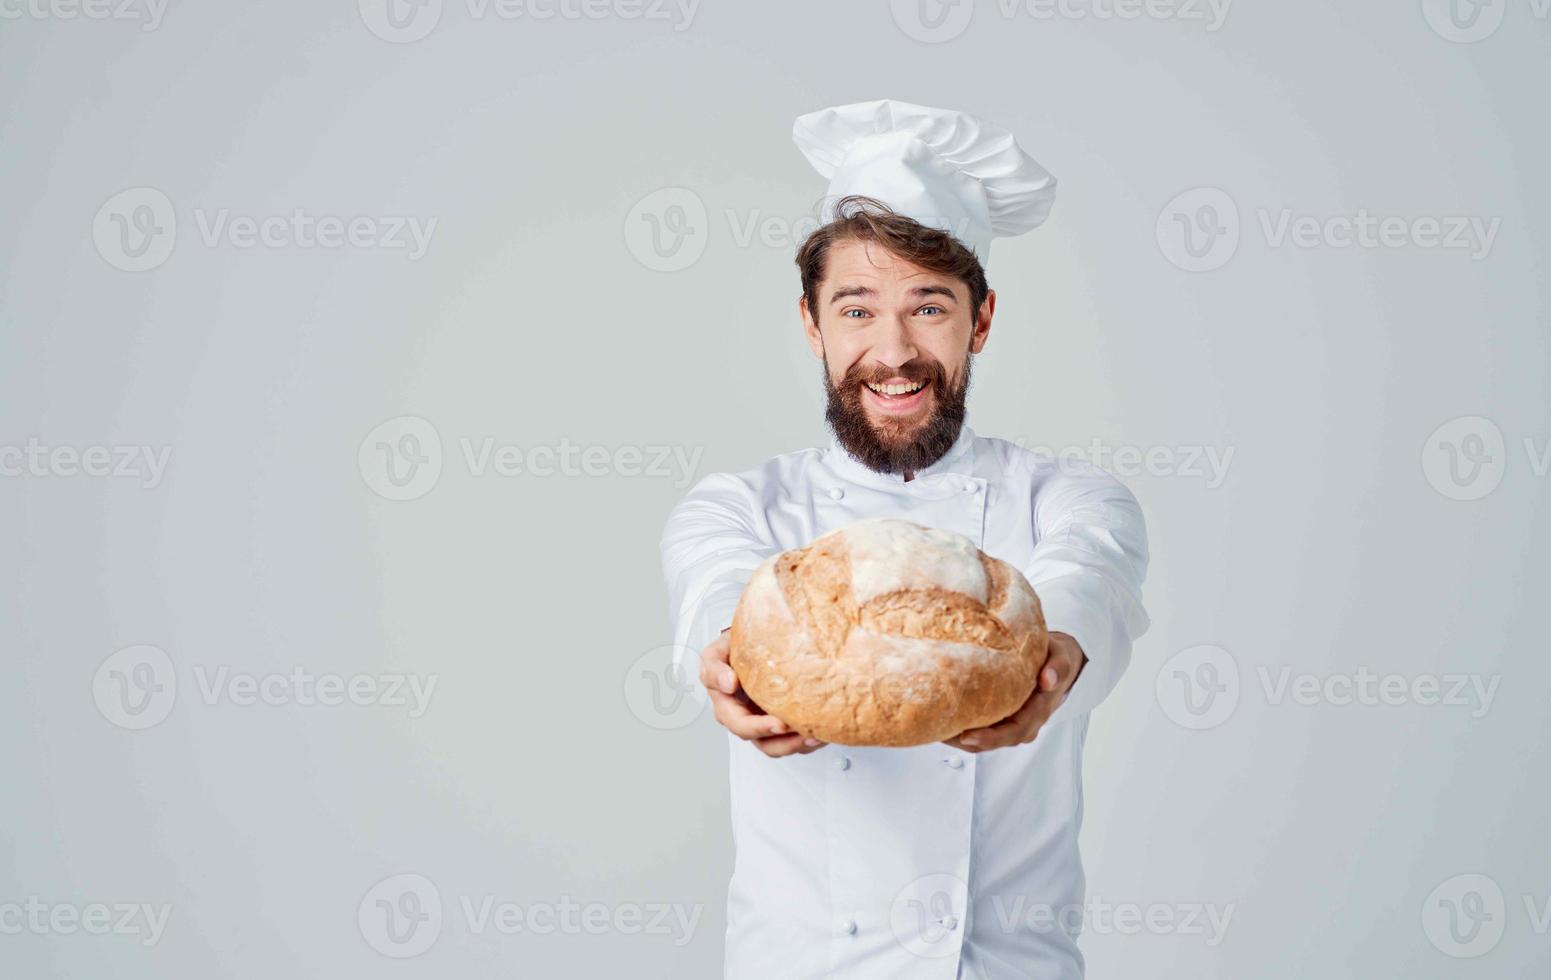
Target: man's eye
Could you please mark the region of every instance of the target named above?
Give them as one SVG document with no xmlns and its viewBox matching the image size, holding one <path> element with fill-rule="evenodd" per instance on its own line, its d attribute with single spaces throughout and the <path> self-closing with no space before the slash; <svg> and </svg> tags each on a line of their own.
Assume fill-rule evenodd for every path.
<svg viewBox="0 0 1551 980">
<path fill-rule="evenodd" d="M 861 318 L 867 315 L 866 311 L 858 308 L 853 308 L 844 311 L 842 314 L 843 317 Z M 852 317 L 852 314 L 856 314 L 858 316 Z"/>
<path fill-rule="evenodd" d="M 917 311 L 920 314 L 926 314 L 935 313 L 939 314 L 945 312 L 940 306 L 933 306 L 924 307 Z"/>
</svg>

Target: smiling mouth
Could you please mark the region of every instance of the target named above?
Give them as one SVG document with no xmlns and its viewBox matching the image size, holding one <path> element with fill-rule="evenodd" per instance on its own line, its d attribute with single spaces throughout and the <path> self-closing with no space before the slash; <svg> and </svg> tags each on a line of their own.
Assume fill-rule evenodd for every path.
<svg viewBox="0 0 1551 980">
<path fill-rule="evenodd" d="M 877 384 L 869 382 L 863 384 L 869 394 L 869 400 L 883 412 L 898 412 L 913 409 L 924 399 L 930 384 L 926 379 L 897 383 Z"/>
</svg>

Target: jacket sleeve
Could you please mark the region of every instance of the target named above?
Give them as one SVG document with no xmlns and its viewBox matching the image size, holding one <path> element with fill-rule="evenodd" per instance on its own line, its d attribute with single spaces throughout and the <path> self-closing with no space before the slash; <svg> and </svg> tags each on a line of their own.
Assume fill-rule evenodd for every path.
<svg viewBox="0 0 1551 980">
<path fill-rule="evenodd" d="M 1024 573 L 1040 598 L 1048 629 L 1073 635 L 1089 659 L 1064 702 L 1052 716 L 1051 723 L 1089 712 L 1108 696 L 1131 660 L 1132 642 L 1146 631 L 1151 621 L 1142 603 L 1142 586 L 1149 560 L 1145 523 L 1137 499 L 1119 480 L 1097 466 L 1062 461 L 1034 492 L 1033 515 L 1037 536 L 1033 557 Z"/>
<path fill-rule="evenodd" d="M 753 491 L 746 483 L 728 474 L 711 474 L 701 480 L 671 512 L 661 538 L 661 556 L 670 604 L 670 624 L 674 645 L 674 659 L 689 676 L 696 675 L 699 653 L 731 622 L 738 600 L 751 575 L 766 558 L 779 552 L 765 534 Z"/>
</svg>

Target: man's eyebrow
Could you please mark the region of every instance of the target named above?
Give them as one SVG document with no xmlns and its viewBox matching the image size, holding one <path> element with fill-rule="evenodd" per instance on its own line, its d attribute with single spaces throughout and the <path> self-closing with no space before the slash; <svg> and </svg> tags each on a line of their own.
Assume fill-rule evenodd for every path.
<svg viewBox="0 0 1551 980">
<path fill-rule="evenodd" d="M 876 291 L 870 287 L 859 285 L 841 286 L 832 293 L 829 302 L 832 304 L 842 299 L 853 296 L 876 297 Z M 945 296 L 951 299 L 958 299 L 950 287 L 939 284 L 931 284 L 914 287 L 910 292 L 912 296 L 921 297 L 932 295 L 938 295 Z"/>
</svg>

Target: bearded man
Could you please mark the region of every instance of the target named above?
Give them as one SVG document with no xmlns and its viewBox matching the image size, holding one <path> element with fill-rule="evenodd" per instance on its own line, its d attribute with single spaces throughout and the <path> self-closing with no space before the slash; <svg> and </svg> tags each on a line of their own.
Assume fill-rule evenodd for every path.
<svg viewBox="0 0 1551 980">
<path fill-rule="evenodd" d="M 1047 216 L 1056 182 L 1002 129 L 965 114 L 887 100 L 822 110 L 797 120 L 796 142 L 830 184 L 825 223 L 799 248 L 800 314 L 807 342 L 823 367 L 831 445 L 777 456 L 743 473 L 708 475 L 674 508 L 662 537 L 676 646 L 700 653 L 695 668 L 728 739 L 735 864 L 729 887 L 725 974 L 729 978 L 977 978 L 1081 978 L 1084 962 L 1076 944 L 1085 893 L 1077 839 L 1082 815 L 1081 760 L 1089 713 L 1114 688 L 1149 621 L 1140 596 L 1148 560 L 1145 525 L 1135 497 L 1107 472 L 975 434 L 965 423 L 972 360 L 985 349 L 997 303 L 983 268 L 991 238 L 1030 230 Z M 748 576 L 765 559 L 858 519 L 893 517 L 958 533 L 1021 571 L 1039 594 L 1050 633 L 1049 658 L 1029 699 L 1010 718 L 933 745 L 889 749 L 827 745 L 797 733 L 751 703 L 730 664 L 727 629 Z"/>
</svg>

